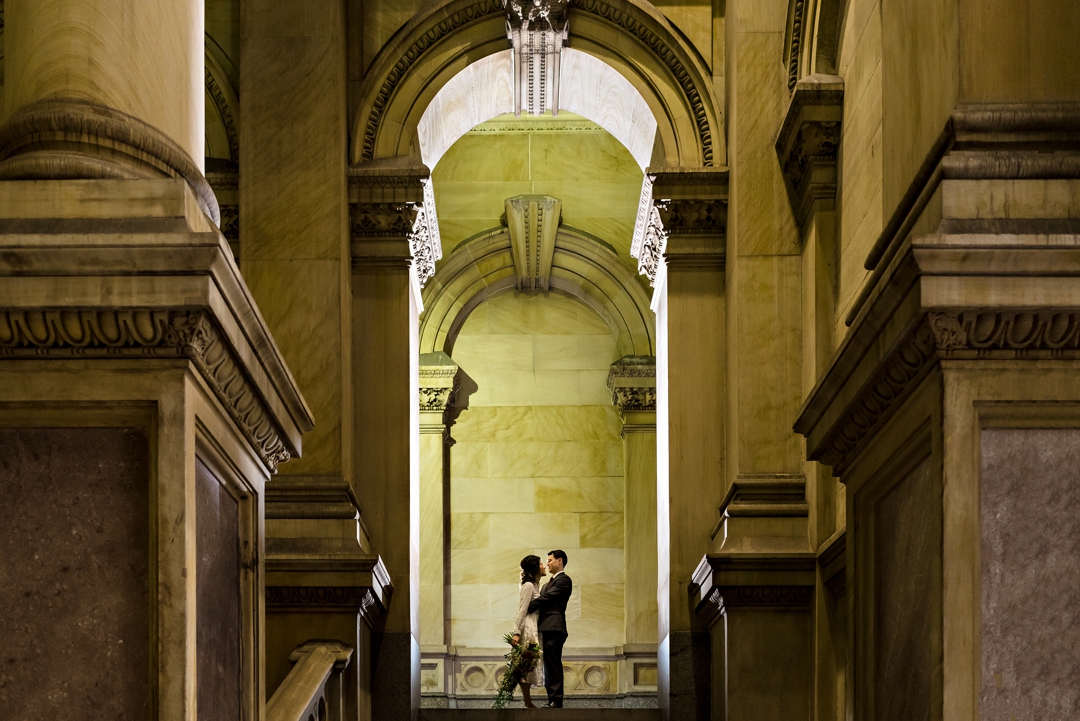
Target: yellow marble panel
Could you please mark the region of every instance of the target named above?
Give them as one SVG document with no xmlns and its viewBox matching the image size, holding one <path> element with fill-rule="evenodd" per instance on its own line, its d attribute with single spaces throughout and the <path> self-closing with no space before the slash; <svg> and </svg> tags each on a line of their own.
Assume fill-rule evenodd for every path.
<svg viewBox="0 0 1080 721">
<path fill-rule="evenodd" d="M 636 214 L 636 198 L 633 207 L 628 201 L 628 183 L 595 181 L 589 182 L 580 182 L 545 180 L 532 183 L 534 193 L 550 195 L 563 200 L 562 212 L 563 222 L 574 227 L 578 225 L 577 219 L 588 217 L 609 217 L 630 216 Z M 640 194 L 640 179 L 637 186 Z"/>
<path fill-rule="evenodd" d="M 580 533 L 580 547 L 587 548 L 621 548 L 624 544 L 624 522 L 622 513 L 578 513 Z"/>
<path fill-rule="evenodd" d="M 548 405 L 577 405 L 581 404 L 580 383 L 580 372 L 575 370 L 544 370 L 534 372 L 532 377 L 533 385 L 532 401 L 536 406 Z"/>
<path fill-rule="evenodd" d="M 485 513 L 451 513 L 450 520 L 450 542 L 451 548 L 486 548 L 489 544 L 489 515 Z"/>
<path fill-rule="evenodd" d="M 492 584 L 489 588 L 491 602 L 490 611 L 490 619 L 504 622 L 509 629 L 518 610 L 520 587 L 516 576 L 512 582 Z"/>
<path fill-rule="evenodd" d="M 587 620 L 617 620 L 622 621 L 624 617 L 624 584 L 606 584 L 595 583 L 589 584 L 582 583 L 579 590 L 575 586 L 575 593 L 579 593 L 581 598 L 582 614 L 581 618 Z"/>
<path fill-rule="evenodd" d="M 519 565 L 522 558 L 530 554 L 539 555 L 545 551 L 519 546 L 520 547 L 477 549 L 451 549 L 450 580 L 452 584 L 480 584 L 495 585 L 512 584 L 516 585 L 519 579 Z"/>
<path fill-rule="evenodd" d="M 620 181 L 640 187 L 643 175 L 637 163 L 624 146 L 610 134 L 602 130 L 590 132 L 546 133 L 534 133 L 529 136 L 529 151 L 532 163 L 531 179 L 538 181 L 583 181 L 588 182 L 600 177 L 610 181 Z"/>
<path fill-rule="evenodd" d="M 504 620 L 469 620 L 453 619 L 451 623 L 451 636 L 452 644 L 459 647 L 459 652 L 462 647 L 500 647 L 503 643 L 503 636 L 511 630 L 509 622 Z"/>
<path fill-rule="evenodd" d="M 456 141 L 442 157 L 432 171 L 432 178 L 438 194 L 441 183 L 451 182 L 472 183 L 485 182 L 526 181 L 530 179 L 530 137 L 524 133 L 474 134 L 466 134 Z M 437 194 L 436 201 L 440 202 Z"/>
<path fill-rule="evenodd" d="M 621 512 L 623 504 L 623 480 L 621 476 L 609 476 L 607 477 L 547 477 L 535 479 L 535 507 L 546 512 Z"/>
<path fill-rule="evenodd" d="M 529 182 L 515 181 L 473 182 L 456 182 L 444 181 L 440 183 L 436 179 L 433 183 L 436 201 L 437 213 L 440 218 L 455 219 L 475 219 L 484 218 L 490 220 L 489 227 L 499 226 L 499 219 L 504 211 L 504 202 L 506 198 L 534 192 L 534 184 Z"/>
<path fill-rule="evenodd" d="M 451 586 L 450 601 L 454 619 L 469 620 L 491 619 L 491 607 L 490 594 L 491 586 L 484 584 L 456 584 Z"/>
<path fill-rule="evenodd" d="M 618 480 L 621 488 L 622 458 L 621 444 L 615 442 L 595 441 L 561 441 L 547 442 L 490 443 L 489 460 L 492 477 L 509 478 L 534 477 L 538 479 L 545 477 L 619 476 Z M 618 498 L 621 504 L 621 491 Z"/>
<path fill-rule="evenodd" d="M 455 478 L 451 481 L 451 508 L 454 513 L 496 513 L 511 509 L 521 512 L 533 512 L 535 508 L 535 480 L 531 478 Z"/>
<path fill-rule="evenodd" d="M 603 335 L 534 335 L 534 365 L 537 370 L 603 370 L 605 378 L 611 364 L 619 358 L 614 337 L 610 335 L 610 331 L 605 325 Z"/>
<path fill-rule="evenodd" d="M 550 548 L 563 547 L 576 548 L 579 544 L 579 514 L 571 513 L 524 513 L 508 512 L 506 513 L 492 513 L 489 517 L 489 546 L 495 548 L 519 545 L 525 542 L 542 542 Z"/>
<path fill-rule="evenodd" d="M 476 442 L 459 442 L 449 450 L 452 477 L 483 478 L 490 475 L 490 471 L 488 459 L 488 444 Z"/>
<path fill-rule="evenodd" d="M 610 334 L 610 330 L 603 318 L 588 306 L 575 299 L 554 291 L 546 293 L 523 294 L 517 292 L 500 295 L 485 303 L 488 307 L 489 331 L 494 334 L 529 335 L 554 335 L 558 334 L 595 335 Z"/>
<path fill-rule="evenodd" d="M 581 647 L 618 645 L 623 642 L 624 633 L 622 620 L 603 619 L 573 620 L 568 619 L 568 637 L 566 643 L 567 648 Z"/>
<path fill-rule="evenodd" d="M 606 385 L 609 370 L 585 370 L 579 371 L 579 394 L 580 402 L 585 405 L 604 407 L 611 406 L 611 394 Z"/>
</svg>

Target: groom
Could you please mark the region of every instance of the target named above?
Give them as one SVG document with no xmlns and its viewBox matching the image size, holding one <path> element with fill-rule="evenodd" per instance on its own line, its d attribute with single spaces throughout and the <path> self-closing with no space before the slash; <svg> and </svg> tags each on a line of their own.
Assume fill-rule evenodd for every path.
<svg viewBox="0 0 1080 721">
<path fill-rule="evenodd" d="M 542 589 L 539 596 L 531 601 L 528 610 L 529 614 L 539 610 L 538 629 L 542 636 L 545 683 L 549 701 L 543 708 L 563 708 L 563 675 L 562 652 L 567 636 L 565 612 L 572 590 L 572 580 L 563 572 L 567 562 L 567 555 L 561 550 L 552 550 L 547 556 L 547 569 L 551 579 Z"/>
</svg>

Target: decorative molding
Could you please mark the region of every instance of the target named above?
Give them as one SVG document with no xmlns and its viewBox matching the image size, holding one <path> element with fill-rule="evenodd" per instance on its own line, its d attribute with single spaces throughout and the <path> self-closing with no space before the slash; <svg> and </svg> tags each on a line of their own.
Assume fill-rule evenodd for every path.
<svg viewBox="0 0 1080 721">
<path fill-rule="evenodd" d="M 547 195 L 523 195 L 505 199 L 506 220 L 510 236 L 512 253 L 517 276 L 517 291 L 548 291 L 555 246 L 555 240 L 561 220 L 561 200 Z"/>
<path fill-rule="evenodd" d="M 420 208 L 409 236 L 409 242 L 421 289 L 435 272 L 436 262 L 442 258 L 442 247 L 432 182 L 430 178 L 426 178 L 422 181 L 424 190 L 424 202 Z"/>
<path fill-rule="evenodd" d="M 652 51 L 665 67 L 667 67 L 682 90 L 685 98 L 689 105 L 702 150 L 702 162 L 705 167 L 713 167 L 713 156 L 712 133 L 703 99 L 688 70 L 676 53 L 658 34 L 631 14 L 602 0 L 570 0 L 570 6 L 576 10 L 596 16 L 615 26 L 620 27 Z"/>
<path fill-rule="evenodd" d="M 220 224 L 220 211 L 213 191 L 197 165 L 176 142 L 156 128 L 135 117 L 111 108 L 86 101 L 69 99 L 52 99 L 39 101 L 21 109 L 0 126 L 0 179 L 125 179 L 163 177 L 182 178 L 190 185 L 201 208 L 216 224 Z"/>
<path fill-rule="evenodd" d="M 454 12 L 439 15 L 437 20 L 432 17 L 430 27 L 412 42 L 389 67 L 387 74 L 380 84 L 363 127 L 363 141 L 358 161 L 370 161 L 374 159 L 376 141 L 389 103 L 401 82 L 423 55 L 453 33 L 464 27 L 505 13 L 504 0 L 479 0 Z M 619 29 L 647 48 L 672 75 L 689 107 L 700 145 L 703 165 L 713 167 L 714 157 L 712 134 L 708 114 L 702 95 L 682 58 L 668 42 L 645 23 L 621 7 L 616 7 L 601 0 L 569 0 L 568 6 L 575 11 L 590 14 Z"/>
<path fill-rule="evenodd" d="M 762 474 L 758 475 L 740 474 L 732 483 L 720 504 L 719 509 L 721 520 L 725 517 L 806 517 L 810 511 L 806 496 L 806 478 L 801 474 Z"/>
<path fill-rule="evenodd" d="M 452 410 L 457 404 L 457 396 L 462 386 L 461 370 L 446 353 L 440 352 L 421 354 L 419 372 L 419 411 L 424 412 L 436 412 L 445 414 L 447 410 Z M 449 421 L 444 414 L 443 422 Z"/>
<path fill-rule="evenodd" d="M 576 659 L 563 655 L 564 677 L 564 690 L 567 696 L 610 696 L 619 692 L 619 658 L 601 659 Z M 505 668 L 505 660 L 498 656 L 458 656 L 453 659 L 453 695 L 459 697 L 492 696 L 497 692 L 498 685 Z"/>
<path fill-rule="evenodd" d="M 653 203 L 667 236 L 686 235 L 722 235 L 726 234 L 727 214 L 727 200 L 709 198 L 707 199 L 675 199 Z"/>
<path fill-rule="evenodd" d="M 290 476 L 280 477 L 265 487 L 265 518 L 270 519 L 325 519 L 358 520 L 361 511 L 359 502 L 349 482 L 340 476 Z"/>
<path fill-rule="evenodd" d="M 815 590 L 813 585 L 741 585 L 718 588 L 724 609 L 743 608 L 777 607 L 788 608 L 807 608 L 811 606 Z"/>
<path fill-rule="evenodd" d="M 657 393 L 656 388 L 647 388 L 643 387 L 633 388 L 617 387 L 612 390 L 612 402 L 620 412 L 635 411 L 656 411 Z"/>
<path fill-rule="evenodd" d="M 371 588 L 359 586 L 276 586 L 266 585 L 266 605 L 269 610 L 281 610 L 285 608 L 296 610 L 357 610 L 370 609 L 377 605 Z"/>
<path fill-rule="evenodd" d="M 558 116 L 559 104 L 561 54 L 568 35 L 567 8 L 568 0 L 505 0 L 507 36 L 513 50 L 514 115 L 520 116 L 523 110 L 528 114 L 538 116 L 550 110 L 554 116 Z"/>
<path fill-rule="evenodd" d="M 226 131 L 229 147 L 229 159 L 233 162 L 239 162 L 239 154 L 238 131 L 230 100 L 212 71 L 211 66 L 210 54 L 207 52 L 207 59 L 204 65 L 204 72 L 205 88 L 220 116 Z"/>
<path fill-rule="evenodd" d="M 350 192 L 350 236 L 353 241 L 378 240 L 405 240 L 408 244 L 409 254 L 421 287 L 434 274 L 436 262 L 443 257 L 432 183 L 426 168 L 422 167 L 397 170 L 363 166 L 349 169 L 347 176 Z M 396 267 L 406 260 L 398 256 L 383 256 L 379 260 Z M 365 258 L 370 263 L 374 258 Z"/>
<path fill-rule="evenodd" d="M 387 105 L 398 85 L 421 56 L 449 35 L 464 26 L 504 12 L 504 0 L 480 0 L 445 16 L 429 30 L 421 35 L 404 51 L 399 59 L 392 65 L 377 94 L 365 126 L 361 160 L 370 162 L 374 157 L 374 146 Z"/>
<path fill-rule="evenodd" d="M 785 64 L 787 71 L 787 84 L 789 91 L 793 93 L 800 76 L 801 53 L 802 49 L 805 21 L 805 12 L 806 0 L 791 0 L 786 41 Z"/>
<path fill-rule="evenodd" d="M 1001 359 L 1080 358 L 1080 310 L 1061 309 L 1044 311 L 953 311 L 928 313 L 878 368 L 876 372 L 809 458 L 838 469 L 842 468 L 866 437 L 871 435 L 895 408 L 899 407 L 937 359 Z M 808 430 L 801 423 L 796 428 L 801 433 Z"/>
<path fill-rule="evenodd" d="M 391 237 L 408 238 L 411 234 L 420 210 L 420 205 L 412 203 L 352 203 L 350 207 L 350 236 L 355 239 L 370 239 Z"/>
<path fill-rule="evenodd" d="M 190 360 L 270 472 L 275 475 L 279 464 L 290 460 L 290 455 L 282 440 L 284 434 L 277 426 L 262 397 L 207 312 L 202 310 L 91 310 L 69 309 L 65 310 L 0 310 L 0 357 L 30 358 L 53 357 L 184 357 Z"/>
<path fill-rule="evenodd" d="M 540 122 L 531 120 L 489 121 L 482 123 L 467 131 L 466 135 L 482 135 L 512 133 L 551 133 L 582 132 L 607 132 L 603 127 L 589 120 L 554 120 L 546 119 Z"/>
</svg>

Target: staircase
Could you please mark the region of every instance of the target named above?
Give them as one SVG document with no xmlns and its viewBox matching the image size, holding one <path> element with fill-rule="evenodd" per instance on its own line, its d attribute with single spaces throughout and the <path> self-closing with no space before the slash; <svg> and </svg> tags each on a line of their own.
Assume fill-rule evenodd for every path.
<svg viewBox="0 0 1080 721">
<path fill-rule="evenodd" d="M 420 721 L 660 721 L 659 709 L 639 708 L 635 709 L 623 708 L 584 708 L 542 709 L 509 708 L 500 710 L 490 709 L 420 709 Z"/>
</svg>

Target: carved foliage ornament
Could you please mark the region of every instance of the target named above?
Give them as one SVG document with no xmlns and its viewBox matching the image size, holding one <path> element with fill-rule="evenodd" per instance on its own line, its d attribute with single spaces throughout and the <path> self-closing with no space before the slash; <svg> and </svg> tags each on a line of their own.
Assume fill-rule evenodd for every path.
<svg viewBox="0 0 1080 721">
<path fill-rule="evenodd" d="M 206 312 L 199 310 L 62 310 L 46 311 L 0 310 L 0 357 L 186 357 L 190 360 L 271 473 L 276 473 L 278 464 L 290 460 L 290 454 L 282 442 L 280 433 L 261 397 Z"/>
<path fill-rule="evenodd" d="M 621 411 L 655 411 L 657 397 L 655 388 L 647 387 L 615 387 L 612 391 L 612 402 Z"/>
<path fill-rule="evenodd" d="M 887 414 L 902 402 L 937 358 L 973 359 L 982 358 L 1080 358 L 1080 310 L 1059 311 L 962 311 L 929 313 L 924 320 L 885 362 L 810 458 L 835 468 L 844 462 Z"/>
<path fill-rule="evenodd" d="M 638 271 L 649 278 L 650 284 L 655 286 L 658 270 L 670 235 L 722 235 L 726 232 L 727 206 L 725 201 L 718 199 L 692 199 L 658 200 L 653 197 L 652 179 L 647 175 L 643 185 L 630 255 L 638 259 Z"/>
<path fill-rule="evenodd" d="M 350 204 L 350 236 L 357 239 L 406 238 L 421 287 L 434 275 L 436 262 L 443 257 L 432 183 L 428 177 L 420 181 L 423 186 L 423 202 L 360 202 Z"/>
</svg>

